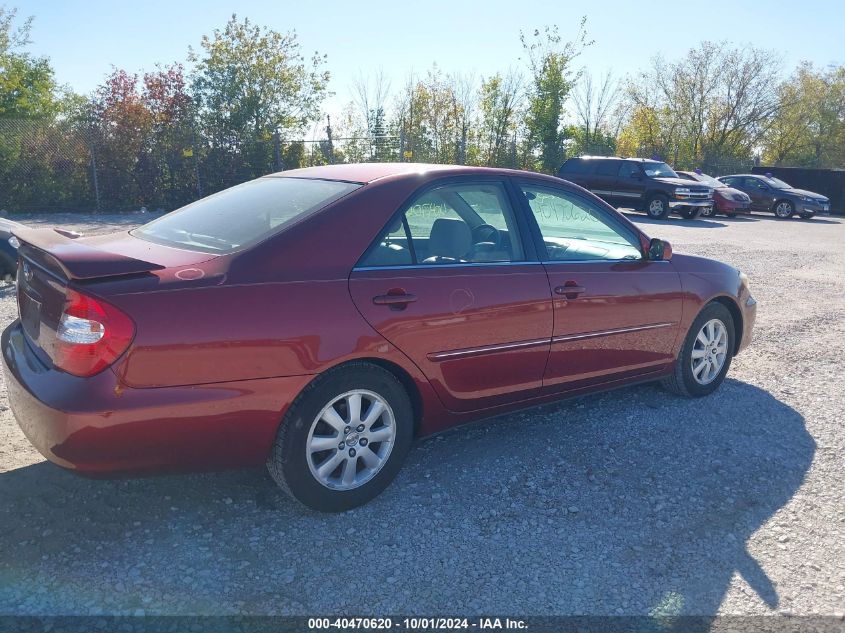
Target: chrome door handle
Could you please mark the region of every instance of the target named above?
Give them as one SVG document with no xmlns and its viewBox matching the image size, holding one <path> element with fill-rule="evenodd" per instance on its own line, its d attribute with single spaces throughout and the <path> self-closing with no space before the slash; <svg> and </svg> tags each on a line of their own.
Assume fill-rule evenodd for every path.
<svg viewBox="0 0 845 633">
<path fill-rule="evenodd" d="M 576 299 L 580 295 L 586 292 L 586 289 L 584 287 L 575 285 L 556 286 L 554 290 L 556 294 L 565 296 L 568 299 Z"/>
<path fill-rule="evenodd" d="M 408 304 L 412 303 L 417 301 L 417 297 L 413 294 L 401 293 L 388 293 L 388 294 L 373 296 L 373 303 L 377 305 L 387 305 L 393 310 L 402 310 L 406 308 Z"/>
</svg>

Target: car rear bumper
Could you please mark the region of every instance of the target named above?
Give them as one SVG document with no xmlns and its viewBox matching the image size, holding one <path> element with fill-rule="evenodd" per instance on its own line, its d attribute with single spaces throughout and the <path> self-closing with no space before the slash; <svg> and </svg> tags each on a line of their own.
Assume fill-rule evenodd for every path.
<svg viewBox="0 0 845 633">
<path fill-rule="evenodd" d="M 39 452 L 54 463 L 87 474 L 152 472 L 166 470 L 196 470 L 260 465 L 265 461 L 285 410 L 311 377 L 307 376 L 253 380 L 193 386 L 141 389 L 125 388 L 112 370 L 106 370 L 90 378 L 79 378 L 45 366 L 35 356 L 25 339 L 18 320 L 2 333 L 2 357 L 11 409 L 25 435 Z"/>
</svg>

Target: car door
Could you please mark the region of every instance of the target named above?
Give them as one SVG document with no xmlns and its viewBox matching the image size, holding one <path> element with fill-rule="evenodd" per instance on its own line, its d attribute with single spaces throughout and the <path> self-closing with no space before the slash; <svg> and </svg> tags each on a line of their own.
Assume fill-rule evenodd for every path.
<svg viewBox="0 0 845 633">
<path fill-rule="evenodd" d="M 751 209 L 759 211 L 766 211 L 770 210 L 774 201 L 773 193 L 771 188 L 761 180 L 753 177 L 743 177 L 743 191 L 749 195 L 751 199 Z"/>
<path fill-rule="evenodd" d="M 593 159 L 595 166 L 589 180 L 590 184 L 588 188 L 591 192 L 597 195 L 612 204 L 620 203 L 616 192 L 617 178 L 620 160 Z"/>
<path fill-rule="evenodd" d="M 638 233 L 618 215 L 576 192 L 542 183 L 520 180 L 519 185 L 524 194 L 527 214 L 533 223 L 539 253 L 546 269 L 553 292 L 554 322 L 552 344 L 543 384 L 543 391 L 568 390 L 653 373 L 672 363 L 681 320 L 682 296 L 679 276 L 669 261 L 649 261 L 643 255 Z"/>
<path fill-rule="evenodd" d="M 621 161 L 614 189 L 614 195 L 619 201 L 620 206 L 636 208 L 640 206 L 645 188 L 643 181 L 644 176 L 640 164 L 635 161 Z"/>
<path fill-rule="evenodd" d="M 524 243 L 505 180 L 498 179 L 473 181 L 456 180 L 421 191 L 395 217 L 351 273 L 349 285 L 352 297 L 361 314 L 381 335 L 404 353 L 422 370 L 447 408 L 456 411 L 476 410 L 536 394 L 540 390 L 551 341 L 553 314 L 548 279 L 542 265 L 535 260 L 533 244 Z"/>
</svg>

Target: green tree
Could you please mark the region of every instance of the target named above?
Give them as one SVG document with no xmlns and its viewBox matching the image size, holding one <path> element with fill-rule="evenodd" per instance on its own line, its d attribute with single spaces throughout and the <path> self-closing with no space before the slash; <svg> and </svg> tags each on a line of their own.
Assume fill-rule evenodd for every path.
<svg viewBox="0 0 845 633">
<path fill-rule="evenodd" d="M 205 144 L 203 159 L 206 189 L 212 191 L 270 172 L 274 167 L 274 134 L 278 133 L 283 141 L 302 136 L 309 123 L 317 121 L 320 116 L 319 107 L 327 92 L 329 72 L 323 69 L 326 57 L 315 52 L 309 59 L 304 55 L 295 31 L 282 33 L 253 24 L 248 19 L 240 20 L 234 14 L 224 28 L 202 38 L 200 51 L 190 51 L 189 59 L 195 63 L 192 91 Z M 291 157 L 300 155 L 296 149 Z"/>
<path fill-rule="evenodd" d="M 583 74 L 573 94 L 575 106 L 576 122 L 567 135 L 573 140 L 571 148 L 571 155 L 591 154 L 606 155 L 614 154 L 616 147 L 616 139 L 621 121 L 619 114 L 620 86 L 609 71 L 597 84 L 590 73 Z"/>
<path fill-rule="evenodd" d="M 403 129 L 406 140 L 406 159 L 417 162 L 450 163 L 458 162 L 462 134 L 463 106 L 459 99 L 455 84 L 455 77 L 445 75 L 435 63 L 422 80 L 411 77 L 398 97 L 395 112 L 395 130 Z"/>
<path fill-rule="evenodd" d="M 201 43 L 202 53 L 191 51 L 190 58 L 196 64 L 193 80 L 193 93 L 206 126 L 223 142 L 237 142 L 246 132 L 256 137 L 279 130 L 282 134 L 301 133 L 307 124 L 319 118 L 319 105 L 327 94 L 329 72 L 322 69 L 326 57 L 315 53 L 309 60 L 304 56 L 295 30 L 284 34 L 252 24 L 247 18 L 241 21 L 234 14 L 222 31 L 216 29 L 211 36 L 204 36 Z"/>
<path fill-rule="evenodd" d="M 580 74 L 573 66 L 573 62 L 591 42 L 586 39 L 586 18 L 582 18 L 576 38 L 564 44 L 556 26 L 534 31 L 530 38 L 521 33 L 520 38 L 527 57 L 531 80 L 525 124 L 526 166 L 547 173 L 556 173 L 563 161 L 565 133 L 562 124 L 565 103 Z"/>
<path fill-rule="evenodd" d="M 479 98 L 480 119 L 478 129 L 481 162 L 488 166 L 507 166 L 514 167 L 515 158 L 512 154 L 511 144 L 517 131 L 520 101 L 522 90 L 522 78 L 512 70 L 506 75 L 496 74 L 481 83 Z"/>
<path fill-rule="evenodd" d="M 832 66 L 823 70 L 816 69 L 811 63 L 803 63 L 779 88 L 780 110 L 772 122 L 763 141 L 763 159 L 767 164 L 815 167 L 840 167 L 845 165 L 845 76 L 845 66 Z"/>
<path fill-rule="evenodd" d="M 16 26 L 17 10 L 0 6 L 0 117 L 24 119 L 51 117 L 57 113 L 57 102 L 55 97 L 57 90 L 52 67 L 46 58 L 37 58 L 22 50 L 29 42 L 32 21 L 31 17 L 23 20 L 22 24 Z"/>
<path fill-rule="evenodd" d="M 733 47 L 725 43 L 702 42 L 698 47 L 690 49 L 684 57 L 670 62 L 659 56 L 652 60 L 651 66 L 631 79 L 628 86 L 628 104 L 632 117 L 623 133 L 624 141 L 619 145 L 627 148 L 635 138 L 638 142 L 637 152 L 642 155 L 653 151 L 678 166 L 688 166 L 751 158 L 780 107 L 777 89 L 781 70 L 780 59 L 773 52 L 748 46 Z"/>
</svg>

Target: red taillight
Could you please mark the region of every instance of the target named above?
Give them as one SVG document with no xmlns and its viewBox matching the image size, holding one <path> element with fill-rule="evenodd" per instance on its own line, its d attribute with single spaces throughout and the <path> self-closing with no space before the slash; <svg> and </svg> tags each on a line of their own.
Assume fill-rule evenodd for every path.
<svg viewBox="0 0 845 633">
<path fill-rule="evenodd" d="M 116 307 L 73 290 L 67 288 L 64 309 L 57 327 L 55 345 L 52 350 L 51 358 L 58 368 L 73 375 L 85 377 L 99 373 L 117 360 L 127 349 L 134 335 L 135 328 L 131 319 Z"/>
</svg>

